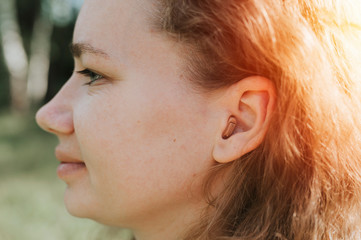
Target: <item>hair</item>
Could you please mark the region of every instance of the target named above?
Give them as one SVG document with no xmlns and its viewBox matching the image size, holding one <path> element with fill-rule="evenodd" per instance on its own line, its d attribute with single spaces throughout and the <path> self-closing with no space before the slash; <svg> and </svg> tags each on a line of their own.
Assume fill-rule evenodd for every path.
<svg viewBox="0 0 361 240">
<path fill-rule="evenodd" d="M 357 18 L 361 10 L 356 1 L 322 0 L 181 0 L 161 0 L 159 28 L 188 50 L 184 56 L 187 62 L 188 78 L 201 89 L 210 91 L 231 85 L 248 76 L 257 75 L 268 78 L 274 83 L 277 93 L 277 104 L 265 139 L 257 149 L 228 164 L 216 164 L 204 184 L 209 204 L 202 217 L 187 233 L 184 239 L 192 240 L 221 239 L 357 239 L 361 238 L 361 123 L 361 87 L 360 22 Z M 223 191 L 214 197 L 209 193 L 216 173 L 224 172 L 227 168 L 230 172 Z"/>
</svg>

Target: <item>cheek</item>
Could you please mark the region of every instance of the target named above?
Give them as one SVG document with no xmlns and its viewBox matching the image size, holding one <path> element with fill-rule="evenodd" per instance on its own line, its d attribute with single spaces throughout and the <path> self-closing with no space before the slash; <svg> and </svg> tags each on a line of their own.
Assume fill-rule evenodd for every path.
<svg viewBox="0 0 361 240">
<path fill-rule="evenodd" d="M 211 158 L 209 148 L 204 142 L 204 136 L 201 132 L 201 127 L 193 123 L 198 120 L 188 116 L 196 116 L 195 111 L 173 101 L 160 101 L 144 92 L 144 96 L 125 95 L 112 98 L 111 95 L 95 96 L 80 107 L 74 119 L 79 144 L 83 157 L 86 162 L 89 172 L 90 185 L 99 202 L 106 200 L 109 204 L 122 203 L 128 206 L 132 204 L 157 201 L 162 198 L 168 201 L 183 201 L 193 185 L 194 179 L 209 167 Z M 115 102 L 123 104 L 110 104 Z"/>
</svg>

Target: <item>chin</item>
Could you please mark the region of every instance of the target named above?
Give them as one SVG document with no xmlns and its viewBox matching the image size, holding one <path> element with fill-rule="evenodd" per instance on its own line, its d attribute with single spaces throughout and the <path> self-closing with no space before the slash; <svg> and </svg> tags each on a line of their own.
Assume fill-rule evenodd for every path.
<svg viewBox="0 0 361 240">
<path fill-rule="evenodd" d="M 77 189 L 71 188 L 68 187 L 65 192 L 64 199 L 65 206 L 69 214 L 75 217 L 91 219 L 101 224 L 112 226 L 116 226 L 116 224 L 112 222 L 105 218 L 106 214 L 104 214 L 105 209 L 99 208 L 99 206 L 91 195 L 87 194 L 83 191 L 77 191 Z"/>
<path fill-rule="evenodd" d="M 64 199 L 65 206 L 68 212 L 73 216 L 81 218 L 91 218 L 94 208 L 93 208 L 90 200 L 88 195 L 84 194 L 84 192 L 82 191 L 76 191 L 78 190 L 73 188 L 69 187 L 68 187 L 65 192 Z"/>
</svg>

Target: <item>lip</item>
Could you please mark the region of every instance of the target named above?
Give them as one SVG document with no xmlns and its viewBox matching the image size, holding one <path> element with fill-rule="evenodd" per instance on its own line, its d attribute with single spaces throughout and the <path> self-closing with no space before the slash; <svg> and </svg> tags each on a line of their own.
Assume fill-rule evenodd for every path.
<svg viewBox="0 0 361 240">
<path fill-rule="evenodd" d="M 68 154 L 67 154 L 62 151 L 58 149 L 55 150 L 55 155 L 58 160 L 63 163 L 84 163 L 84 162 L 76 158 L 72 157 Z"/>
<path fill-rule="evenodd" d="M 59 178 L 67 182 L 68 182 L 75 179 L 80 176 L 86 171 L 86 166 L 84 162 L 65 153 L 57 149 L 56 148 L 55 154 L 56 158 L 60 161 L 60 165 L 57 168 L 57 174 Z"/>
</svg>

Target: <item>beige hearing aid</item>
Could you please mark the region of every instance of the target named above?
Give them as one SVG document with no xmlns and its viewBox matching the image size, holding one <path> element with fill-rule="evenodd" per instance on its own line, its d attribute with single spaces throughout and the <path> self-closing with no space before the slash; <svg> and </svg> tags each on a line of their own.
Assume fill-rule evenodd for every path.
<svg viewBox="0 0 361 240">
<path fill-rule="evenodd" d="M 234 116 L 230 116 L 230 118 L 228 120 L 227 126 L 225 130 L 224 130 L 222 134 L 222 138 L 225 139 L 229 138 L 232 134 L 233 133 L 236 126 L 237 122 L 236 118 Z"/>
</svg>

